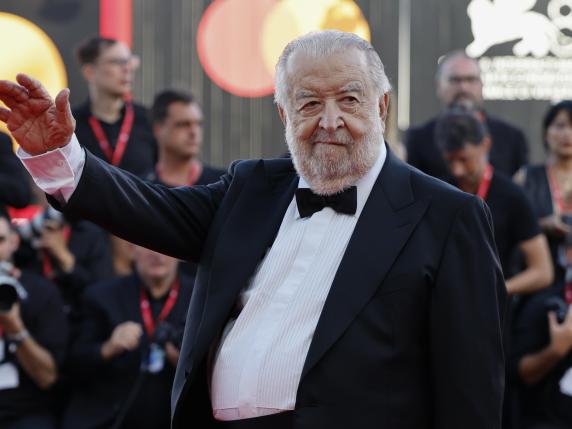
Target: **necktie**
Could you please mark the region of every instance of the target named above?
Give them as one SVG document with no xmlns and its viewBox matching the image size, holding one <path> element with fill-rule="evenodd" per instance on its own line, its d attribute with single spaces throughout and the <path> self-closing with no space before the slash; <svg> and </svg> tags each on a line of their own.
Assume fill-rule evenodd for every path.
<svg viewBox="0 0 572 429">
<path fill-rule="evenodd" d="M 355 214 L 357 207 L 357 188 L 353 186 L 337 194 L 325 196 L 315 194 L 311 189 L 305 188 L 299 188 L 296 192 L 296 200 L 300 216 L 303 218 L 309 217 L 326 207 L 329 207 L 339 213 L 351 215 Z"/>
</svg>

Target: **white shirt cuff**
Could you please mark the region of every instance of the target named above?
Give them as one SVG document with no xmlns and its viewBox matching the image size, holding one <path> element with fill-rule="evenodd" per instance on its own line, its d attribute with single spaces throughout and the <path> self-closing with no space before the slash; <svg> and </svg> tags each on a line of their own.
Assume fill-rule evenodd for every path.
<svg viewBox="0 0 572 429">
<path fill-rule="evenodd" d="M 18 156 L 32 177 L 37 186 L 46 193 L 53 196 L 61 203 L 67 203 L 78 185 L 85 163 L 85 152 L 81 147 L 74 133 L 69 143 L 63 147 L 38 155 L 33 156 L 24 151 L 22 148 L 18 148 L 17 153 Z"/>
</svg>

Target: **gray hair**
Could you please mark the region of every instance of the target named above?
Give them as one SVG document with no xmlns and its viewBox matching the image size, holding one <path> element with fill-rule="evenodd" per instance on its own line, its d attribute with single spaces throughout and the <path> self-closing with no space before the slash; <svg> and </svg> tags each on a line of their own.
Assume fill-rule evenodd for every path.
<svg viewBox="0 0 572 429">
<path fill-rule="evenodd" d="M 324 30 L 326 31 L 312 32 L 297 38 L 288 43 L 281 55 L 276 66 L 275 89 L 275 94 L 274 98 L 277 105 L 283 107 L 287 105 L 288 95 L 287 62 L 291 55 L 296 51 L 300 49 L 309 55 L 315 58 L 332 55 L 332 54 L 345 51 L 350 48 L 354 48 L 359 50 L 365 52 L 369 67 L 369 71 L 372 82 L 378 92 L 380 97 L 391 90 L 391 85 L 387 76 L 385 73 L 383 64 L 379 56 L 371 44 L 365 40 L 354 34 L 335 30 Z"/>
</svg>

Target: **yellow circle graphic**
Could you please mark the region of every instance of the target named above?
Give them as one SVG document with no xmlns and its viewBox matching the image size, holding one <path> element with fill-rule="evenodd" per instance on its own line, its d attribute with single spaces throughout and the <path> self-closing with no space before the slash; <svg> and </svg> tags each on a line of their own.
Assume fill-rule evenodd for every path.
<svg viewBox="0 0 572 429">
<path fill-rule="evenodd" d="M 7 13 L 0 12 L 0 39 L 7 42 L 2 45 L 2 55 L 5 61 L 0 62 L 0 79 L 15 80 L 16 74 L 21 72 L 29 75 L 41 81 L 53 98 L 63 88 L 67 87 L 67 76 L 64 64 L 60 54 L 55 45 L 46 33 L 33 23 L 19 16 Z M 0 127 L 3 131 L 9 133 L 3 122 Z"/>
</svg>

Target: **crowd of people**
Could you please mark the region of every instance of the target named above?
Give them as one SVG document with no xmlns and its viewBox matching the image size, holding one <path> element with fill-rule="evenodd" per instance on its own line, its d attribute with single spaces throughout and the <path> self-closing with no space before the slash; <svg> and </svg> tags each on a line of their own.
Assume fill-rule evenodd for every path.
<svg viewBox="0 0 572 429">
<path fill-rule="evenodd" d="M 196 266 L 132 244 L 107 233 L 88 221 L 63 215 L 50 207 L 44 194 L 34 186 L 13 152 L 10 138 L 0 134 L 0 260 L 0 427 L 15 429 L 169 428 L 170 393 L 180 351 L 185 319 L 192 292 Z M 436 70 L 436 90 L 444 109 L 428 123 L 408 130 L 405 136 L 405 157 L 409 164 L 485 201 L 490 211 L 498 253 L 509 298 L 504 325 L 504 348 L 506 368 L 503 428 L 507 429 L 562 429 L 572 427 L 572 313 L 567 310 L 572 301 L 572 100 L 551 105 L 542 121 L 547 160 L 543 165 L 529 165 L 528 144 L 521 131 L 486 112 L 478 63 L 462 52 L 453 52 L 443 57 Z M 138 61 L 127 46 L 115 40 L 95 37 L 79 46 L 77 58 L 89 89 L 89 99 L 74 110 L 77 138 L 91 154 L 151 182 L 173 187 L 216 183 L 225 171 L 200 162 L 200 151 L 203 140 L 201 107 L 189 92 L 167 90 L 157 94 L 149 111 L 130 99 L 131 83 Z"/>
</svg>

